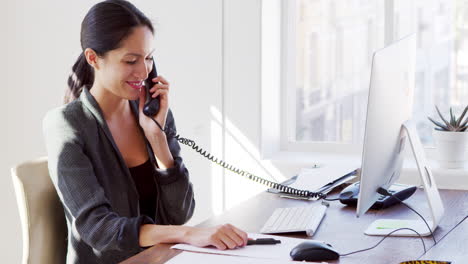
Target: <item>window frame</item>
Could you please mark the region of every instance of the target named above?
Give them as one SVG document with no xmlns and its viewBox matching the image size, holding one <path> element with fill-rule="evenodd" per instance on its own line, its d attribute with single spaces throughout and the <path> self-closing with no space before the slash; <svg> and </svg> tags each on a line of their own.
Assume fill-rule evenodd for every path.
<svg viewBox="0 0 468 264">
<path fill-rule="evenodd" d="M 361 156 L 363 145 L 356 143 L 319 142 L 298 142 L 291 138 L 295 131 L 295 124 L 296 120 L 295 109 L 296 100 L 295 89 L 289 89 L 285 87 L 295 87 L 295 56 L 292 49 L 288 48 L 295 45 L 295 16 L 296 0 L 266 0 L 262 1 L 261 28 L 261 118 L 261 153 L 263 158 L 275 160 L 295 160 L 300 157 L 319 159 L 322 154 L 335 155 Z M 394 0 L 385 0 L 384 7 L 384 26 L 385 30 L 384 37 L 385 46 L 394 41 L 395 34 L 394 29 Z M 435 158 L 436 153 L 434 146 L 424 146 L 426 154 L 429 158 Z M 404 154 L 409 158 L 411 150 L 407 147 Z"/>
</svg>

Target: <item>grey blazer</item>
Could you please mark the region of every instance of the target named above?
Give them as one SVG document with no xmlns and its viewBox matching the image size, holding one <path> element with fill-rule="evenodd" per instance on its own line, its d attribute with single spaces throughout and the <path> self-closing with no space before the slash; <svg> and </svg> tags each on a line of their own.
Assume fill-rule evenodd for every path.
<svg viewBox="0 0 468 264">
<path fill-rule="evenodd" d="M 139 244 L 139 229 L 142 224 L 153 223 L 152 219 L 139 213 L 138 194 L 128 168 L 115 143 L 98 104 L 86 88 L 84 89 L 79 98 L 72 102 L 49 111 L 42 122 L 47 151 L 50 176 L 64 206 L 68 229 L 68 242 L 67 263 L 117 263 L 141 251 Z M 192 216 L 195 205 L 192 186 L 189 180 L 189 174 L 180 157 L 180 146 L 174 138 L 168 138 L 169 147 L 175 162 L 175 166 L 166 170 L 159 169 L 150 145 L 146 142 L 149 156 L 156 168 L 155 175 L 148 175 L 156 180 L 157 190 L 155 224 L 166 224 L 178 225 L 183 224 Z M 168 113 L 166 127 L 175 131 L 175 123 L 171 112 Z M 134 114 L 138 117 L 138 101 L 129 101 Z"/>
</svg>

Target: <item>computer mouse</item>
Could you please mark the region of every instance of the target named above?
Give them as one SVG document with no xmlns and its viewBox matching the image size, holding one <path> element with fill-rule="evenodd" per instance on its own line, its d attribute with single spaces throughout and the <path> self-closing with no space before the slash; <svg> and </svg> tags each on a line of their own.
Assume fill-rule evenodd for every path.
<svg viewBox="0 0 468 264">
<path fill-rule="evenodd" d="M 331 245 L 318 241 L 306 241 L 299 244 L 291 250 L 290 255 L 294 261 L 318 261 L 335 260 L 339 258 L 339 253 L 333 249 Z"/>
</svg>

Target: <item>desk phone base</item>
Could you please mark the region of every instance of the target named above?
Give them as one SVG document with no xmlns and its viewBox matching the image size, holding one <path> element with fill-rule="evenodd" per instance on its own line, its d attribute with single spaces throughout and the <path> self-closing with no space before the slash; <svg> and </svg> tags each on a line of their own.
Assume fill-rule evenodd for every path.
<svg viewBox="0 0 468 264">
<path fill-rule="evenodd" d="M 359 190 L 359 183 L 361 182 L 356 182 L 343 189 L 339 196 L 340 202 L 347 205 L 351 206 L 355 206 L 357 205 Z M 400 184 L 392 184 L 388 190 L 392 194 L 402 201 L 408 198 L 413 195 L 416 190 L 416 186 L 412 186 Z M 379 210 L 382 209 L 387 208 L 396 204 L 400 203 L 398 200 L 391 196 L 380 195 L 377 201 L 372 205 L 371 209 Z"/>
</svg>

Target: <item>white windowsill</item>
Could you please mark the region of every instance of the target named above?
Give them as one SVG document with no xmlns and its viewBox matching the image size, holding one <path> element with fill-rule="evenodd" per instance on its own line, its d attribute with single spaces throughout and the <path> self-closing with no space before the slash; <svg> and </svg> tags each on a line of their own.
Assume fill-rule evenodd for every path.
<svg viewBox="0 0 468 264">
<path fill-rule="evenodd" d="M 359 167 L 361 163 L 361 155 L 343 154 L 336 154 L 312 152 L 277 152 L 267 159 L 276 162 L 286 163 L 290 165 L 297 165 L 306 168 L 311 168 L 316 164 L 322 167 L 327 166 L 352 166 Z M 438 188 L 441 189 L 468 190 L 468 164 L 462 169 L 448 169 L 440 168 L 436 160 L 432 159 L 428 159 L 428 162 L 434 176 Z M 401 183 L 415 185 L 419 186 L 421 183 L 418 170 L 414 158 L 410 157 L 405 159 L 403 167 L 403 171 L 398 182 Z"/>
</svg>

